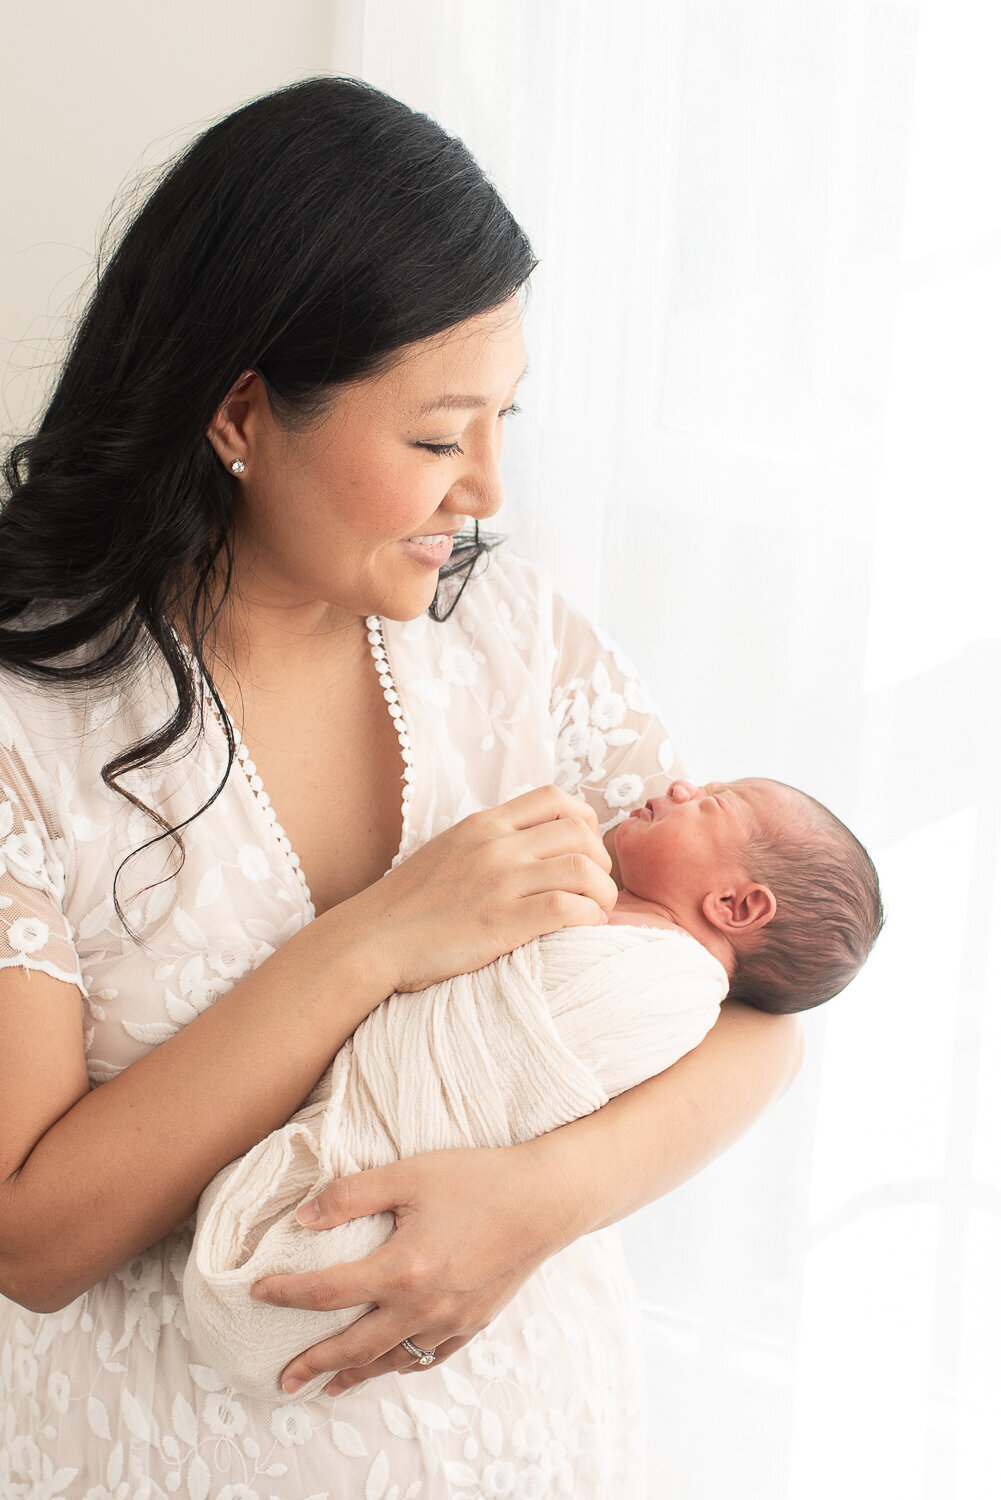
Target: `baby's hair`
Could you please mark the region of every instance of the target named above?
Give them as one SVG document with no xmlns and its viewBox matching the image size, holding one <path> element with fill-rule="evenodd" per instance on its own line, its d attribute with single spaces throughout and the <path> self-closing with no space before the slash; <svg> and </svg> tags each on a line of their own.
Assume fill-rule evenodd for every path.
<svg viewBox="0 0 1001 1500">
<path fill-rule="evenodd" d="M 867 851 L 846 826 L 818 801 L 800 792 L 801 816 L 791 832 L 787 827 L 779 836 L 765 825 L 753 836 L 748 849 L 749 873 L 772 890 L 778 907 L 771 921 L 750 935 L 737 951 L 737 968 L 730 987 L 729 996 L 776 1015 L 806 1010 L 827 1001 L 845 987 L 862 967 L 883 925 L 884 915 L 877 874 Z"/>
</svg>

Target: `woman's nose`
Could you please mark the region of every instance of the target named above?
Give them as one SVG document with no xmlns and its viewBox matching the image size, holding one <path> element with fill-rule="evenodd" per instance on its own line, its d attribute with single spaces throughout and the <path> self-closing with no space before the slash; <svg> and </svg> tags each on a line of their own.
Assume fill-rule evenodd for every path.
<svg viewBox="0 0 1001 1500">
<path fill-rule="evenodd" d="M 463 482 L 456 494 L 453 488 L 458 508 L 471 519 L 478 520 L 489 518 L 498 512 L 503 502 L 503 486 L 498 468 L 494 466 L 492 470 L 483 468 Z"/>
<path fill-rule="evenodd" d="M 472 520 L 485 519 L 497 513 L 503 501 L 504 491 L 499 465 L 500 445 L 485 444 L 479 452 L 470 453 L 468 466 L 450 489 L 448 499 L 455 511 L 460 511 Z"/>
</svg>

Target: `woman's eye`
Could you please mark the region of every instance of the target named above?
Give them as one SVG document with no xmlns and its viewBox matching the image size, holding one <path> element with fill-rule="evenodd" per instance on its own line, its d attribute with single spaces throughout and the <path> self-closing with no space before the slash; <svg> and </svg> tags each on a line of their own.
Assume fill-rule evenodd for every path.
<svg viewBox="0 0 1001 1500">
<path fill-rule="evenodd" d="M 440 444 L 428 442 L 418 442 L 416 446 L 425 450 L 440 458 L 451 457 L 461 455 L 463 451 L 459 443 L 455 442 Z"/>
<path fill-rule="evenodd" d="M 450 458 L 462 455 L 463 449 L 458 441 L 453 441 L 448 443 L 418 442 L 414 445 L 428 452 L 438 458 Z M 512 402 L 509 406 L 500 410 L 498 414 L 498 419 L 503 419 L 519 414 L 520 408 L 517 404 Z"/>
</svg>

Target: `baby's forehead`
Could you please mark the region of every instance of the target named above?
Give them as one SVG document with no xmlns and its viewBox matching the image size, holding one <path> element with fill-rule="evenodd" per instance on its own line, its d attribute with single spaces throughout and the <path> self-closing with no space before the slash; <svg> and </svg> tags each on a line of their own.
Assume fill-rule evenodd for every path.
<svg viewBox="0 0 1001 1500">
<path fill-rule="evenodd" d="M 766 826 L 773 831 L 780 831 L 800 824 L 811 806 L 810 799 L 796 789 L 784 783 L 764 778 L 751 777 L 732 782 L 731 786 L 736 790 L 750 808 L 756 824 Z"/>
</svg>

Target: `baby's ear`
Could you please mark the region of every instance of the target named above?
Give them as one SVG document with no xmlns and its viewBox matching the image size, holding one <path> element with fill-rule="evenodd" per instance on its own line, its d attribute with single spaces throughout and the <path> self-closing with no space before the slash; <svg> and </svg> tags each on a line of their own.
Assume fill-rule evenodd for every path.
<svg viewBox="0 0 1001 1500">
<path fill-rule="evenodd" d="M 728 889 L 710 893 L 704 898 L 702 908 L 703 914 L 710 923 L 725 934 L 740 935 L 764 926 L 772 920 L 778 907 L 772 891 L 767 887 L 748 880 Z"/>
</svg>

